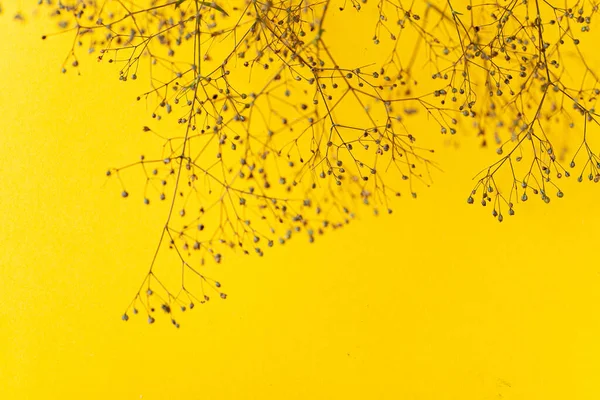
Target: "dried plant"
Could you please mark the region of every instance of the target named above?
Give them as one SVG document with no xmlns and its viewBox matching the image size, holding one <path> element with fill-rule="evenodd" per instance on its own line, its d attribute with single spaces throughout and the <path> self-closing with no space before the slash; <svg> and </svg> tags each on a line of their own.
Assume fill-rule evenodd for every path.
<svg viewBox="0 0 600 400">
<path fill-rule="evenodd" d="M 131 193 L 148 204 L 162 200 L 170 205 L 149 270 L 122 319 L 141 311 L 153 323 L 159 306 L 177 327 L 176 310 L 184 311 L 215 297 L 226 298 L 220 283 L 202 274 L 205 261 L 220 263 L 228 249 L 261 255 L 265 249 L 303 234 L 311 243 L 319 234 L 347 225 L 359 203 L 391 214 L 390 198 L 405 192 L 415 198 L 418 185 L 429 185 L 433 150 L 421 148 L 416 143 L 422 128 L 411 115 L 424 113 L 443 135 L 475 130 L 483 146 L 495 146 L 499 158 L 479 174 L 467 202 L 489 205 L 498 221 L 514 213 L 515 205 L 533 195 L 548 203 L 552 197 L 564 196 L 557 183 L 574 172 L 580 180 L 600 181 L 600 159 L 594 151 L 597 129 L 598 66 L 591 63 L 594 48 L 583 43 L 592 33 L 599 3 L 587 0 L 557 2 L 541 0 L 456 1 L 444 0 L 419 1 L 243 0 L 39 0 L 59 26 L 56 33 L 73 35 L 73 44 L 62 68 L 64 73 L 77 69 L 84 52 L 92 54 L 101 62 L 119 65 L 121 81 L 147 79 L 149 89 L 137 98 L 152 105 L 152 121 L 141 129 L 161 141 L 155 154 L 122 167 L 109 169 L 107 175 L 119 180 L 124 198 L 131 197 L 121 176 L 136 167 L 146 175 L 145 193 Z M 365 61 L 351 54 L 356 37 L 334 45 L 328 37 L 351 15 L 375 32 L 369 42 L 375 56 Z M 176 257 L 166 273 L 181 276 L 175 290 L 157 273 L 157 256 L 166 249 Z M 580 145 L 573 150 L 568 146 L 576 140 Z"/>
</svg>

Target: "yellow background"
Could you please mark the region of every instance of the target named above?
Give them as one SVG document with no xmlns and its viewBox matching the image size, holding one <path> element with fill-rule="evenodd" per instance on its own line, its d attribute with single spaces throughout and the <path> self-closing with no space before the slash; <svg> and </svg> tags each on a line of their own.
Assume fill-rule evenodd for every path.
<svg viewBox="0 0 600 400">
<path fill-rule="evenodd" d="M 15 9 L 8 4 L 0 26 L 0 286 L 0 399 L 476 399 L 600 399 L 600 290 L 600 269 L 598 265 L 599 187 L 591 184 L 564 183 L 565 198 L 546 205 L 537 199 L 517 208 L 517 215 L 499 224 L 488 209 L 467 205 L 466 198 L 473 184 L 469 177 L 494 159 L 491 152 L 479 152 L 473 139 L 442 146 L 435 157 L 445 171 L 436 175 L 433 187 L 419 192 L 419 199 L 397 199 L 393 216 L 372 217 L 366 209 L 351 226 L 318 238 L 311 246 L 301 237 L 269 251 L 264 258 L 230 255 L 216 271 L 229 296 L 227 300 L 209 303 L 182 317 L 179 331 L 163 320 L 150 327 L 142 316 L 123 323 L 119 318 L 145 274 L 164 217 L 133 199 L 121 200 L 119 184 L 104 177 L 105 168 L 128 163 L 147 146 L 140 128 L 147 117 L 143 106 L 134 101 L 142 83 L 119 83 L 114 70 L 86 59 L 80 76 L 58 72 L 71 38 L 57 37 L 43 43 L 39 37 L 53 27 L 36 16 L 24 24 L 10 21 Z"/>
</svg>

